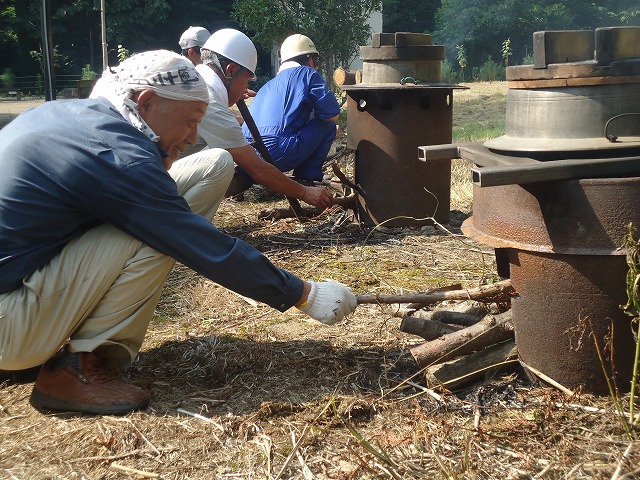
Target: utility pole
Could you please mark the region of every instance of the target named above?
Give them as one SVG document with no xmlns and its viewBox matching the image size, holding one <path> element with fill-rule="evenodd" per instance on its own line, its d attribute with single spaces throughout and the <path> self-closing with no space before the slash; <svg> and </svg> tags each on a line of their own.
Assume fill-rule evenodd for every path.
<svg viewBox="0 0 640 480">
<path fill-rule="evenodd" d="M 106 15 L 105 10 L 106 4 L 106 0 L 101 0 L 101 34 L 102 44 L 103 66 L 103 72 L 108 68 L 108 52 L 106 36 Z"/>
<path fill-rule="evenodd" d="M 42 37 L 42 63 L 44 72 L 45 92 L 45 101 L 56 100 L 55 85 L 54 60 L 51 27 L 51 13 L 49 0 L 41 0 L 41 15 Z"/>
</svg>

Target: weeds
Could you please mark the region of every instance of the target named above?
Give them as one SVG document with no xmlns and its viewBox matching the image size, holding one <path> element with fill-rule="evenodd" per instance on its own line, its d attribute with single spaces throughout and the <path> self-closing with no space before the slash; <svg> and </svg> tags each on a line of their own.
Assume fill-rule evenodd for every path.
<svg viewBox="0 0 640 480">
<path fill-rule="evenodd" d="M 640 360 L 640 344 L 638 341 L 638 322 L 640 319 L 640 241 L 634 237 L 634 228 L 632 223 L 629 223 L 627 233 L 624 240 L 623 247 L 626 251 L 626 258 L 629 269 L 626 277 L 627 305 L 620 305 L 624 313 L 631 317 L 631 328 L 636 345 L 631 384 L 629 411 L 629 422 L 633 425 L 637 425 L 640 421 L 640 414 L 636 419 L 634 416 L 634 401 L 637 388 L 638 368 L 638 364 Z"/>
</svg>

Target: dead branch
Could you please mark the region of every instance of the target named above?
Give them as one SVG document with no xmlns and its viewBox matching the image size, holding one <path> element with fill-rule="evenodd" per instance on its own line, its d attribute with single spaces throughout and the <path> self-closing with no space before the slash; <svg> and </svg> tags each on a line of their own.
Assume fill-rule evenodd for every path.
<svg viewBox="0 0 640 480">
<path fill-rule="evenodd" d="M 266 209 L 261 211 L 258 215 L 258 218 L 262 220 L 277 220 L 287 218 L 313 218 L 319 214 L 317 207 L 302 207 L 297 213 L 290 207 Z"/>
<path fill-rule="evenodd" d="M 495 345 L 490 346 L 480 351 L 466 355 L 460 358 L 429 367 L 425 372 L 425 377 L 428 385 L 432 386 L 441 385 L 449 389 L 457 388 L 477 381 L 481 378 L 496 372 L 506 362 L 517 362 L 517 350 L 514 338 L 505 342 Z"/>
<path fill-rule="evenodd" d="M 301 207 L 297 214 L 291 207 L 275 208 L 262 210 L 257 217 L 262 220 L 277 220 L 287 218 L 312 218 L 321 214 L 322 210 L 312 206 L 306 207 Z M 334 197 L 333 204 L 345 207 L 348 207 L 356 202 L 357 198 L 355 194 L 343 197 Z"/>
<path fill-rule="evenodd" d="M 479 322 L 474 325 L 446 335 L 413 348 L 410 351 L 417 364 L 422 368 L 473 352 L 480 350 L 488 346 L 511 339 L 514 335 L 514 328 L 512 322 L 512 311 L 508 311 L 497 315 L 487 315 Z"/>
<path fill-rule="evenodd" d="M 334 204 L 344 206 L 349 206 L 353 204 L 357 201 L 357 196 L 356 194 L 353 194 L 342 197 L 334 197 L 333 202 Z"/>
<path fill-rule="evenodd" d="M 448 291 L 432 291 L 421 293 L 398 295 L 360 295 L 356 296 L 358 304 L 416 303 L 424 304 L 431 304 L 443 301 L 452 300 L 458 300 L 477 299 L 496 296 L 498 295 L 511 296 L 514 292 L 510 280 L 505 280 L 497 283 L 467 289 Z"/>
<path fill-rule="evenodd" d="M 410 334 L 419 336 L 428 340 L 434 340 L 447 334 L 454 333 L 460 329 L 440 322 L 427 320 L 410 316 L 405 316 L 402 321 L 400 327 L 400 331 Z"/>
<path fill-rule="evenodd" d="M 482 316 L 466 313 L 457 312 L 449 311 L 433 311 L 431 317 L 432 321 L 438 321 L 447 324 L 453 324 L 467 327 L 473 325 L 477 323 L 481 320 Z"/>
<path fill-rule="evenodd" d="M 432 290 L 430 291 L 443 291 L 458 290 L 462 289 L 462 284 L 458 283 L 454 284 L 452 284 L 444 287 L 440 287 Z M 426 305 L 421 303 L 415 303 L 411 304 L 408 304 L 406 309 L 419 310 L 428 306 L 430 305 Z"/>
<path fill-rule="evenodd" d="M 527 370 L 533 374 L 541 380 L 553 386 L 569 396 L 574 396 L 575 394 L 572 390 L 566 387 L 554 379 L 548 376 L 542 372 L 524 362 L 525 361 L 520 360 L 520 364 Z"/>
</svg>

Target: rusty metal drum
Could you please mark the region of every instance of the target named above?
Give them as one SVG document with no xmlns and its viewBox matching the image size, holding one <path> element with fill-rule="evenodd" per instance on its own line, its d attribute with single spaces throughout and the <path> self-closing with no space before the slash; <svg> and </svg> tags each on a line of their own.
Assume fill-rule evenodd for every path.
<svg viewBox="0 0 640 480">
<path fill-rule="evenodd" d="M 361 222 L 368 225 L 405 226 L 432 224 L 431 216 L 441 223 L 449 220 L 451 171 L 450 160 L 431 164 L 418 159 L 418 145 L 446 143 L 451 141 L 452 104 L 450 88 L 432 88 L 420 86 L 397 87 L 365 87 L 349 90 L 347 103 L 348 115 L 348 146 L 356 151 L 355 179 L 362 192 L 358 197 Z"/>
<path fill-rule="evenodd" d="M 640 177 L 588 179 L 490 187 L 474 187 L 474 214 L 462 225 L 465 234 L 506 254 L 512 284 L 518 295 L 512 302 L 517 346 L 522 361 L 570 388 L 579 388 L 590 393 L 607 394 L 608 388 L 603 366 L 621 391 L 629 391 L 635 346 L 629 317 L 622 312 L 619 306 L 626 303 L 626 254 L 621 248 L 629 222 L 640 227 Z M 595 341 L 604 353 L 604 361 L 600 361 Z"/>
<path fill-rule="evenodd" d="M 431 45 L 431 35 L 410 33 L 373 34 L 372 46 L 361 47 L 361 57 L 363 61 L 363 83 L 341 86 L 347 92 L 347 145 L 356 151 L 355 179 L 360 191 L 358 195 L 358 210 L 361 223 L 366 225 L 405 226 L 427 225 L 436 221 L 445 222 L 449 221 L 451 165 L 449 161 L 430 163 L 419 160 L 418 146 L 424 145 L 450 143 L 452 138 L 453 86 L 441 83 L 440 63 L 444 58 L 444 47 Z"/>
</svg>

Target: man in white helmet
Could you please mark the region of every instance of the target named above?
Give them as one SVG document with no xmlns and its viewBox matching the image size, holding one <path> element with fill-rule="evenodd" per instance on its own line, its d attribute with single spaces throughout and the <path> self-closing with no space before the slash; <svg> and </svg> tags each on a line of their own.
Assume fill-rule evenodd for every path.
<svg viewBox="0 0 640 480">
<path fill-rule="evenodd" d="M 227 191 L 227 196 L 237 195 L 256 182 L 275 192 L 298 199 L 320 208 L 328 208 L 333 202 L 333 196 L 327 189 L 319 187 L 302 185 L 283 174 L 278 168 L 262 159 L 243 135 L 241 126 L 229 108 L 241 99 L 247 90 L 249 81 L 255 78 L 255 72 L 257 64 L 257 51 L 252 41 L 243 33 L 234 29 L 225 28 L 214 32 L 201 48 L 201 56 L 202 64 L 195 67 L 204 79 L 209 89 L 209 103 L 206 114 L 198 128 L 198 132 L 209 147 L 224 148 L 232 155 L 234 161 L 239 168 Z"/>
<path fill-rule="evenodd" d="M 322 180 L 323 176 L 322 167 L 337 133 L 336 123 L 340 112 L 340 107 L 335 96 L 317 70 L 319 57 L 318 51 L 309 37 L 299 34 L 294 34 L 286 38 L 280 47 L 281 64 L 278 74 L 261 88 L 249 107 L 252 116 L 276 166 L 283 172 L 292 171 L 296 179 L 304 183 Z M 249 141 L 253 138 L 249 129 L 245 126 L 242 131 Z"/>
<path fill-rule="evenodd" d="M 160 50 L 133 55 L 112 71 L 105 71 L 88 100 L 49 102 L 23 113 L 0 131 L 0 368 L 5 371 L 28 369 L 44 363 L 35 383 L 30 402 L 39 409 L 84 412 L 96 414 L 124 414 L 149 405 L 150 392 L 125 380 L 121 371 L 135 360 L 168 275 L 177 260 L 220 285 L 283 311 L 295 305 L 311 317 L 329 325 L 339 321 L 354 310 L 357 302 L 349 288 L 336 282 L 307 282 L 278 267 L 253 247 L 216 229 L 211 222 L 235 168 L 230 154 L 222 149 L 212 150 L 209 156 L 192 156 L 176 161 L 182 152 L 196 140 L 197 128 L 208 103 L 208 89 L 190 61 L 174 52 Z"/>
</svg>

